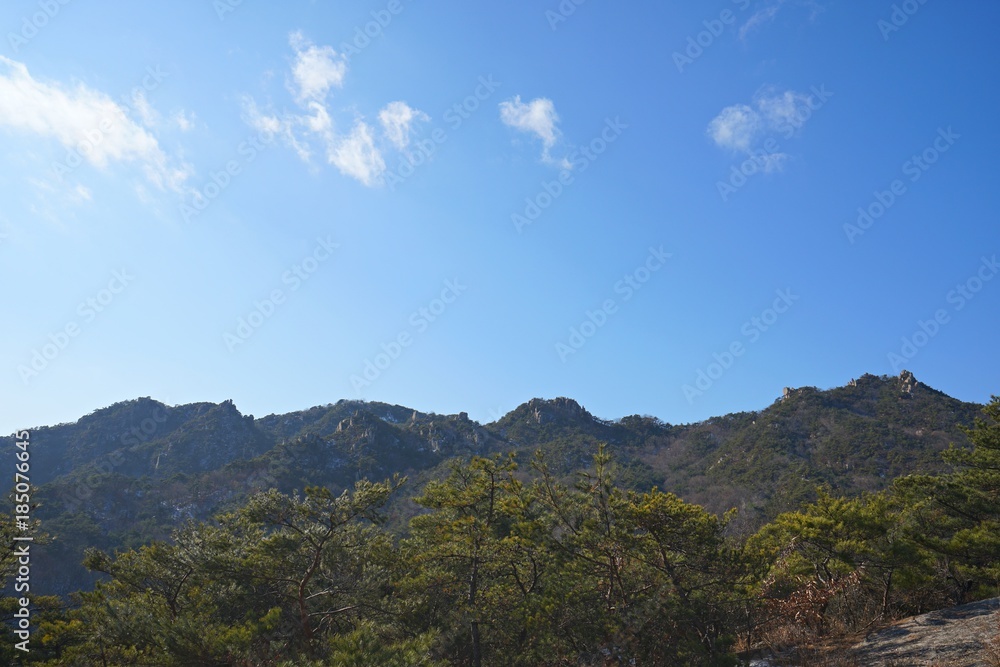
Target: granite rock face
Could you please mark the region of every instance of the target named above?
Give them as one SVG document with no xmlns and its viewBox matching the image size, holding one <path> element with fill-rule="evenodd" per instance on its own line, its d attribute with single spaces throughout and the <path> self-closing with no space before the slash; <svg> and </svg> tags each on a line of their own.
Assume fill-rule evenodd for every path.
<svg viewBox="0 0 1000 667">
<path fill-rule="evenodd" d="M 875 666 L 888 665 L 906 665 L 916 667 L 943 665 L 950 667 L 986 667 L 995 664 L 1000 655 L 1000 597 L 932 612 L 900 621 L 871 635 L 851 649 L 850 655 L 858 664 Z"/>
</svg>

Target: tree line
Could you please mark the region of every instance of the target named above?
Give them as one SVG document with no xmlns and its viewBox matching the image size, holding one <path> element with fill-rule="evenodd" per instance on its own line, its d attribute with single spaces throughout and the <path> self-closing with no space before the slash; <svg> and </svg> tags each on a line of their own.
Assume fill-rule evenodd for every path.
<svg viewBox="0 0 1000 667">
<path fill-rule="evenodd" d="M 361 481 L 340 495 L 318 486 L 290 496 L 273 490 L 253 495 L 245 505 L 210 522 L 188 522 L 169 540 L 114 554 L 88 550 L 85 567 L 105 575 L 94 590 L 76 593 L 68 604 L 54 598 L 36 598 L 31 654 L 17 655 L 9 628 L 0 654 L 10 664 L 289 667 L 353 666 L 735 665 L 753 649 L 794 647 L 820 637 L 863 630 L 895 618 L 996 595 L 1000 578 L 1000 397 L 994 397 L 974 426 L 966 430 L 973 447 L 944 451 L 951 473 L 900 477 L 885 491 L 845 499 L 820 490 L 817 499 L 743 537 L 731 528 L 734 510 L 720 517 L 662 490 L 634 491 L 616 486 L 614 457 L 601 445 L 590 468 L 569 481 L 552 474 L 541 452 L 522 470 L 513 456 L 454 460 L 445 479 L 429 482 L 414 500 L 419 509 L 403 537 L 386 529 L 383 507 L 407 480 Z M 0 597 L 0 611 L 9 627 L 17 601 Z M 12 548 L 0 561 L 3 574 L 13 571 Z M 2 525 L 4 544 L 13 544 L 9 520 Z"/>
</svg>

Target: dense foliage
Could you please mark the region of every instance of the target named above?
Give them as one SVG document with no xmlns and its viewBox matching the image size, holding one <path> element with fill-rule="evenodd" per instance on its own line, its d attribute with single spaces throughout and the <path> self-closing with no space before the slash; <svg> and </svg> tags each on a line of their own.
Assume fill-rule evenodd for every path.
<svg viewBox="0 0 1000 667">
<path fill-rule="evenodd" d="M 31 653 L 16 653 L 9 630 L 0 650 L 4 664 L 199 666 L 322 666 L 735 665 L 755 651 L 800 648 L 824 637 L 860 631 L 891 619 L 997 594 L 1000 572 L 1000 399 L 996 396 L 966 433 L 971 446 L 944 450 L 944 473 L 901 476 L 884 489 L 846 497 L 821 484 L 795 510 L 784 512 L 748 534 L 735 509 L 720 515 L 652 486 L 634 488 L 644 471 L 611 447 L 594 442 L 589 464 L 567 477 L 563 450 L 536 452 L 525 465 L 515 454 L 450 458 L 440 473 L 415 484 L 398 475 L 376 483 L 363 477 L 342 493 L 317 484 L 292 493 L 264 487 L 209 520 L 188 519 L 167 538 L 120 550 L 89 549 L 83 563 L 100 581 L 66 601 L 34 596 Z M 326 445 L 321 437 L 298 441 L 287 455 L 302 463 Z M 386 522 L 401 497 L 413 498 L 405 527 Z M 0 566 L 8 584 L 17 564 L 9 549 L 0 553 Z M 11 596 L 0 598 L 0 611 L 9 626 L 17 604 Z M 655 431 L 666 427 L 641 417 L 633 427 Z M 0 539 L 11 545 L 10 522 L 4 521 Z"/>
<path fill-rule="evenodd" d="M 97 578 L 80 565 L 89 546 L 113 552 L 167 539 L 185 520 L 206 521 L 244 506 L 252 493 L 273 488 L 289 495 L 308 486 L 326 487 L 338 495 L 360 479 L 386 479 L 398 474 L 411 480 L 383 508 L 393 533 L 407 533 L 410 519 L 422 509 L 413 500 L 429 482 L 446 478 L 451 458 L 516 453 L 523 463 L 541 449 L 552 476 L 571 483 L 575 471 L 588 468 L 600 442 L 614 455 L 614 484 L 626 491 L 645 491 L 656 486 L 719 515 L 738 507 L 727 528 L 746 537 L 780 514 L 817 500 L 816 488 L 825 484 L 833 495 L 853 496 L 886 489 L 896 477 L 907 474 L 937 474 L 948 469 L 940 454 L 951 442 L 962 450 L 970 445 L 960 426 L 971 426 L 981 406 L 955 400 L 917 381 L 906 372 L 897 377 L 865 375 L 847 386 L 823 391 L 808 387 L 792 390 L 764 410 L 723 416 L 688 425 L 670 425 L 652 417 L 634 415 L 612 422 L 596 418 L 572 399 L 530 400 L 491 424 L 478 424 L 465 414 L 439 415 L 376 402 L 342 401 L 297 412 L 256 418 L 240 413 L 232 402 L 168 406 L 147 398 L 119 403 L 67 424 L 33 429 L 31 469 L 39 506 L 35 515 L 57 539 L 35 553 L 35 591 L 63 596 L 93 588 Z M 13 466 L 14 442 L 0 437 L 0 470 Z M 519 473 L 524 482 L 539 473 L 524 464 Z"/>
</svg>

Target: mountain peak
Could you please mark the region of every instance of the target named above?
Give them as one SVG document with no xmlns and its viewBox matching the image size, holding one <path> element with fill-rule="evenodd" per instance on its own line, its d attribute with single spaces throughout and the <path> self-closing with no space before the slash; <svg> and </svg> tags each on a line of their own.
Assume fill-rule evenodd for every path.
<svg viewBox="0 0 1000 667">
<path fill-rule="evenodd" d="M 488 427 L 502 437 L 518 442 L 544 442 L 558 438 L 584 436 L 610 442 L 617 440 L 615 427 L 608 422 L 596 418 L 576 401 L 565 396 L 552 399 L 534 398 L 516 408 Z"/>
<path fill-rule="evenodd" d="M 532 414 L 536 422 L 541 424 L 561 418 L 567 418 L 578 419 L 582 418 L 593 419 L 593 416 L 576 401 L 566 397 L 558 397 L 554 399 L 547 399 L 533 398 L 526 404 L 527 408 Z"/>
</svg>

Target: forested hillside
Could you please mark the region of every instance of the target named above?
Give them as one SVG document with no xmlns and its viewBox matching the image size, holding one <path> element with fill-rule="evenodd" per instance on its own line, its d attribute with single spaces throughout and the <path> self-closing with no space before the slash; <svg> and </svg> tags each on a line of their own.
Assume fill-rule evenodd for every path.
<svg viewBox="0 0 1000 667">
<path fill-rule="evenodd" d="M 981 406 L 959 402 L 918 382 L 906 371 L 899 377 L 864 376 L 847 386 L 824 391 L 809 387 L 792 390 L 759 412 L 732 414 L 689 425 L 670 425 L 652 417 L 630 416 L 612 422 L 596 418 L 572 399 L 530 400 L 492 424 L 481 425 L 462 415 L 439 415 L 381 403 L 344 400 L 294 413 L 257 418 L 241 414 L 232 402 L 169 406 L 145 397 L 92 412 L 77 422 L 32 430 L 32 482 L 38 486 L 36 515 L 57 539 L 39 553 L 39 591 L 63 595 L 92 586 L 95 579 L 80 565 L 86 546 L 115 550 L 166 538 L 186 519 L 207 520 L 218 512 L 242 506 L 251 492 L 275 488 L 285 494 L 319 485 L 339 494 L 360 479 L 383 479 L 399 473 L 411 481 L 391 499 L 387 512 L 391 526 L 403 533 L 417 508 L 410 500 L 426 482 L 447 475 L 446 461 L 458 456 L 517 453 L 525 477 L 533 474 L 525 463 L 540 449 L 556 477 L 566 479 L 589 466 L 600 442 L 616 459 L 616 485 L 642 492 L 655 486 L 718 514 L 739 508 L 730 530 L 751 532 L 780 512 L 814 499 L 819 485 L 849 496 L 882 489 L 901 474 L 945 470 L 939 455 L 949 444 L 968 445 L 960 427 L 970 425 Z M 13 439 L 0 441 L 0 452 L 13 466 Z"/>
<path fill-rule="evenodd" d="M 765 409 L 677 427 L 643 415 L 601 421 L 571 399 L 532 400 L 490 425 L 383 404 L 345 401 L 285 415 L 243 416 L 232 403 L 167 406 L 147 398 L 118 404 L 68 424 L 31 431 L 32 470 L 40 503 L 31 588 L 36 624 L 29 664 L 130 665 L 615 665 L 738 664 L 738 655 L 802 648 L 823 637 L 857 631 L 890 619 L 995 595 L 1000 547 L 1000 399 L 985 408 L 950 399 L 906 374 L 896 378 L 867 376 L 835 390 L 792 389 Z M 13 614 L 16 600 L 6 597 L 2 608 Z"/>
</svg>

